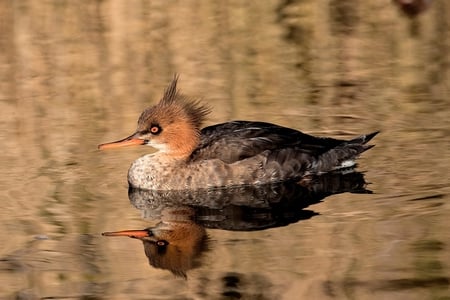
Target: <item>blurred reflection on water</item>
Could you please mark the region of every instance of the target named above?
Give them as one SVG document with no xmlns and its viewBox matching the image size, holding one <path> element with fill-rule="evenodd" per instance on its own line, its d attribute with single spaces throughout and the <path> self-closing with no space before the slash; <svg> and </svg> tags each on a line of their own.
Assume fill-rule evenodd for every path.
<svg viewBox="0 0 450 300">
<path fill-rule="evenodd" d="M 5 1 L 0 4 L 0 120 L 2 145 L 0 186 L 4 205 L 0 214 L 2 246 L 0 250 L 0 298 L 91 297 L 110 299 L 137 298 L 198 298 L 211 299 L 241 294 L 247 298 L 280 299 L 316 298 L 395 299 L 442 298 L 449 295 L 449 177 L 450 157 L 449 54 L 450 4 L 443 0 L 435 0 L 419 13 L 406 15 L 400 6 L 389 1 L 276 1 L 227 3 L 202 1 L 169 2 L 165 1 L 128 1 L 107 0 L 77 2 Z M 104 231 L 154 226 L 150 220 L 143 220 L 127 199 L 126 172 L 130 163 L 148 149 L 129 149 L 100 153 L 96 149 L 97 144 L 126 134 L 135 127 L 136 119 L 143 108 L 159 99 L 166 84 L 175 72 L 181 75 L 180 86 L 185 94 L 204 98 L 213 108 L 209 123 L 238 119 L 262 120 L 296 128 L 314 134 L 347 138 L 362 132 L 382 130 L 375 142 L 377 146 L 359 159 L 360 167 L 375 194 L 339 194 L 310 207 L 318 216 L 285 226 L 259 231 L 230 231 L 206 229 L 212 245 L 202 258 L 202 265 L 190 271 L 186 280 L 163 270 L 150 268 L 139 243 L 123 239 L 107 239 L 99 234 Z"/>
<path fill-rule="evenodd" d="M 305 208 L 322 200 L 328 196 L 345 192 L 358 193 L 371 193 L 365 188 L 366 184 L 362 173 L 346 171 L 346 173 L 338 172 L 322 175 L 299 184 L 292 182 L 255 186 L 240 186 L 225 188 L 176 191 L 165 191 L 143 190 L 130 188 L 128 195 L 131 203 L 138 209 L 142 211 L 143 218 L 150 220 L 161 220 L 156 226 L 145 229 L 108 232 L 101 234 L 107 236 L 126 236 L 142 240 L 145 253 L 152 267 L 170 270 L 175 275 L 187 278 L 187 271 L 201 265 L 201 253 L 209 249 L 207 234 L 204 228 L 210 228 L 235 231 L 253 231 L 284 226 L 313 217 L 316 213 Z"/>
</svg>

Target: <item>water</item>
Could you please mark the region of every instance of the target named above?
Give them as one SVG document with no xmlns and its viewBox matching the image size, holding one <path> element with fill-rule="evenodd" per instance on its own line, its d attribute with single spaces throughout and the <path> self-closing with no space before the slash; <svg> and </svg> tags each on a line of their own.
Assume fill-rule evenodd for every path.
<svg viewBox="0 0 450 300">
<path fill-rule="evenodd" d="M 9 299 L 302 299 L 450 299 L 449 215 L 450 124 L 449 87 L 449 3 L 436 0 L 421 14 L 409 18 L 390 0 L 367 3 L 352 1 L 281 1 L 217 3 L 205 1 L 108 1 L 74 2 L 7 1 L 0 4 L 0 65 L 1 189 L 2 193 L 0 265 L 0 298 Z M 346 138 L 380 129 L 374 148 L 363 154 L 358 167 L 373 193 L 340 193 L 304 204 L 267 209 L 267 197 L 254 200 L 259 207 L 224 206 L 209 210 L 197 202 L 194 211 L 200 216 L 198 224 L 163 216 L 162 225 L 186 224 L 207 241 L 181 272 L 150 265 L 141 242 L 130 238 L 101 236 L 102 232 L 158 226 L 164 207 L 141 207 L 128 198 L 126 173 L 130 163 L 148 150 L 142 147 L 100 152 L 96 145 L 132 134 L 141 109 L 157 101 L 175 72 L 180 74 L 179 88 L 187 95 L 203 98 L 213 109 L 206 125 L 233 119 L 263 120 L 291 127 L 313 134 Z"/>
</svg>

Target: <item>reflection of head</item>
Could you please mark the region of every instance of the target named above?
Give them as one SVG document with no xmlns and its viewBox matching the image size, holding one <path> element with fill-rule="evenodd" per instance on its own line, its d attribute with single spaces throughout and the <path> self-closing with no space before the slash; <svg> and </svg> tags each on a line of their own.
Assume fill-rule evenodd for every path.
<svg viewBox="0 0 450 300">
<path fill-rule="evenodd" d="M 156 268 L 167 269 L 176 275 L 186 277 L 186 271 L 199 266 L 200 265 L 199 258 L 202 252 L 208 249 L 208 239 L 204 228 L 193 223 L 189 224 L 185 223 L 181 224 L 169 224 L 160 222 L 153 230 L 153 232 L 158 241 L 143 240 L 144 244 L 145 253 L 148 258 L 151 265 Z"/>
<path fill-rule="evenodd" d="M 166 269 L 171 271 L 174 275 L 185 277 L 187 271 L 200 265 L 199 259 L 201 254 L 208 249 L 208 238 L 205 229 L 191 220 L 191 211 L 183 209 L 172 209 L 165 213 L 161 222 L 154 227 L 141 230 L 130 230 L 102 233 L 106 236 L 127 236 L 133 238 L 139 239 L 143 241 L 145 253 L 149 260 L 150 265 L 156 268 Z"/>
</svg>

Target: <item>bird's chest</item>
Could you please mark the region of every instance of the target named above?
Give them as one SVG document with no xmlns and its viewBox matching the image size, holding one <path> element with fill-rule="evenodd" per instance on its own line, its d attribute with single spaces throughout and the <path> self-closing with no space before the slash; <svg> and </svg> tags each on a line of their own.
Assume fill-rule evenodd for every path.
<svg viewBox="0 0 450 300">
<path fill-rule="evenodd" d="M 128 181 L 130 185 L 136 188 L 149 189 L 175 189 L 177 184 L 180 184 L 180 176 L 185 168 L 185 163 L 181 161 L 169 160 L 161 160 L 151 155 L 147 155 L 140 158 L 133 162 L 128 172 Z"/>
</svg>

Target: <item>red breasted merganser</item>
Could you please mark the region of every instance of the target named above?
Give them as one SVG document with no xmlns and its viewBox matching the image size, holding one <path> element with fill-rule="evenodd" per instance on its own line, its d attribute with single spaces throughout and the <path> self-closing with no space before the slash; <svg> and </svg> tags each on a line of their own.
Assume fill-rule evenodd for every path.
<svg viewBox="0 0 450 300">
<path fill-rule="evenodd" d="M 115 148 L 130 145 L 148 145 L 160 151 L 138 158 L 133 162 L 128 172 L 128 184 L 134 188 L 157 190 L 177 190 L 264 184 L 291 180 L 295 181 L 300 180 L 309 175 L 325 173 L 338 169 L 354 166 L 357 156 L 374 146 L 365 144 L 379 132 L 359 136 L 351 140 L 343 140 L 312 136 L 293 129 L 263 122 L 247 121 L 232 121 L 206 127 L 201 130 L 201 125 L 209 111 L 208 107 L 181 94 L 177 89 L 177 76 L 175 76 L 158 104 L 144 110 L 139 118 L 136 132 L 124 139 L 114 142 L 99 145 L 99 149 Z"/>
</svg>

